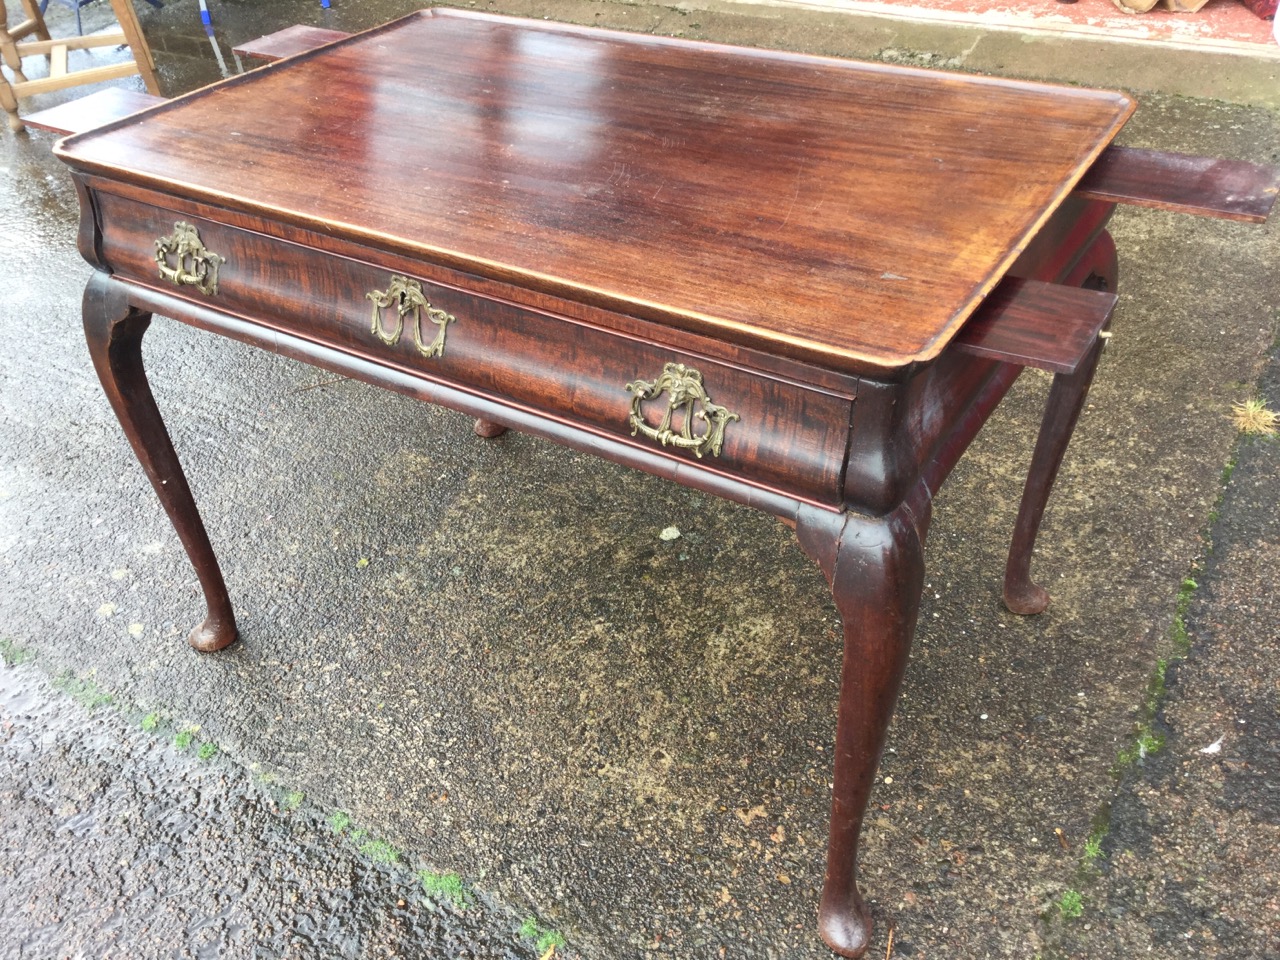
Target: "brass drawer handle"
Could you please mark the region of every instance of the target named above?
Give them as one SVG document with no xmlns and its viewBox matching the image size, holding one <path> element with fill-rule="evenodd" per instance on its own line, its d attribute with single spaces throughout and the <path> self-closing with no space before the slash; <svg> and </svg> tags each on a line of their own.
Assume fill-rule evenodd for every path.
<svg viewBox="0 0 1280 960">
<path fill-rule="evenodd" d="M 708 451 L 715 457 L 721 454 L 727 422 L 740 420 L 740 416 L 712 403 L 704 388 L 700 371 L 678 363 L 667 363 L 660 377 L 654 382 L 637 380 L 627 384 L 626 389 L 634 394 L 629 419 L 632 436 L 640 433 L 666 446 L 671 445 L 690 451 L 699 459 Z M 645 419 L 641 404 L 656 397 L 667 392 L 666 407 L 657 426 L 650 426 Z M 694 434 L 694 420 L 702 421 L 707 428 L 700 434 Z M 677 428 L 672 427 L 678 413 L 680 421 Z"/>
<path fill-rule="evenodd" d="M 155 241 L 155 258 L 161 278 L 179 286 L 191 285 L 205 295 L 216 295 L 217 289 L 219 264 L 224 263 L 226 259 L 205 248 L 194 225 L 176 221 L 173 233 Z"/>
<path fill-rule="evenodd" d="M 415 344 L 419 353 L 426 357 L 441 357 L 444 351 L 447 325 L 457 320 L 454 316 L 442 310 L 432 307 L 424 294 L 418 281 L 394 274 L 386 291 L 374 290 L 365 295 L 373 304 L 370 332 L 387 345 L 396 345 L 403 331 L 405 318 L 412 315 Z M 438 326 L 437 332 L 430 344 L 424 344 L 422 332 L 422 316 L 424 311 L 430 321 Z M 391 309 L 394 314 L 394 330 L 388 331 L 383 320 L 383 310 Z"/>
</svg>

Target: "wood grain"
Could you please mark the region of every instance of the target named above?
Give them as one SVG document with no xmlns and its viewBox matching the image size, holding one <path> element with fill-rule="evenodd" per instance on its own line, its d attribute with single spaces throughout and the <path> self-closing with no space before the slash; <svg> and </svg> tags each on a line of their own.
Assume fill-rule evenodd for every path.
<svg viewBox="0 0 1280 960">
<path fill-rule="evenodd" d="M 233 48 L 234 53 L 244 58 L 273 62 L 311 50 L 335 41 L 347 38 L 351 34 L 341 31 L 301 24 L 296 24 Z"/>
<path fill-rule="evenodd" d="M 39 111 L 23 118 L 26 125 L 64 135 L 79 133 L 95 129 L 164 102 L 164 97 L 126 88 L 109 87 L 86 96 Z"/>
<path fill-rule="evenodd" d="M 675 447 L 661 447 L 661 455 L 726 473 L 829 507 L 839 504 L 852 400 L 718 362 L 681 342 L 655 343 L 431 281 L 409 270 L 431 306 L 453 315 L 441 356 L 422 357 L 408 328 L 392 346 L 372 334 L 370 291 L 386 289 L 394 271 L 358 259 L 319 254 L 249 231 L 187 216 L 208 249 L 223 257 L 215 297 L 189 286 L 174 288 L 159 278 L 155 262 L 155 240 L 168 234 L 181 215 L 100 192 L 95 200 L 104 227 L 98 245 L 99 260 L 114 275 L 260 322 L 282 332 L 294 331 L 372 362 L 406 370 L 642 445 L 659 446 L 644 437 L 631 440 L 632 380 L 657 380 L 667 362 L 683 363 L 699 371 L 711 399 L 740 417 L 726 428 L 722 453 L 695 458 Z M 655 400 L 647 406 L 660 413 L 661 403 Z"/>
<path fill-rule="evenodd" d="M 1030 366 L 1058 373 L 1072 374 L 1096 344 L 1099 334 L 1109 319 L 1118 299 L 1113 293 L 1008 277 L 993 293 L 964 327 L 954 342 L 954 348 L 960 352 L 1025 367 Z"/>
<path fill-rule="evenodd" d="M 1280 193 L 1280 168 L 1236 160 L 1194 156 L 1135 148 L 1112 146 L 1103 153 L 1077 186 L 1076 195 L 1086 198 L 1151 207 L 1238 221 L 1261 223 L 1267 219 Z"/>
<path fill-rule="evenodd" d="M 454 268 L 854 373 L 884 373 L 935 358 L 1129 115 L 1134 105 L 1123 95 L 622 34 L 453 11 L 428 11 L 196 93 L 144 119 L 66 141 L 58 151 L 69 164 L 335 233 Z"/>
</svg>

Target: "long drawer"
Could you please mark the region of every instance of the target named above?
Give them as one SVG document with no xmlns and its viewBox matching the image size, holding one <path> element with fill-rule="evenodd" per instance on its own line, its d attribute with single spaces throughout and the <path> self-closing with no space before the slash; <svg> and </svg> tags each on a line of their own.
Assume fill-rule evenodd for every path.
<svg viewBox="0 0 1280 960">
<path fill-rule="evenodd" d="M 852 399 L 617 331 L 379 266 L 377 250 L 368 249 L 369 260 L 341 256 L 264 234 L 97 191 L 98 222 L 105 225 L 99 248 L 100 259 L 115 275 L 396 368 L 641 446 L 696 467 L 729 475 L 806 500 L 838 507 L 852 412 Z"/>
</svg>

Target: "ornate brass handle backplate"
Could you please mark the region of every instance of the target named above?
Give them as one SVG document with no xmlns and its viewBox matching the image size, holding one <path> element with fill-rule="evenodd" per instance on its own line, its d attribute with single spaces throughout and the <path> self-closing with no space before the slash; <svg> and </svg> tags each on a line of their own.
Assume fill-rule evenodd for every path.
<svg viewBox="0 0 1280 960">
<path fill-rule="evenodd" d="M 406 317 L 411 317 L 416 348 L 424 357 L 438 357 L 443 355 L 447 325 L 457 320 L 453 315 L 431 306 L 424 294 L 418 281 L 394 274 L 386 291 L 372 290 L 365 297 L 373 302 L 370 332 L 387 345 L 396 345 L 403 331 Z M 424 313 L 438 328 L 433 340 L 428 344 L 423 341 L 422 322 Z M 383 310 L 390 310 L 394 317 L 394 328 L 389 331 L 384 323 Z"/>
<path fill-rule="evenodd" d="M 155 241 L 155 258 L 161 278 L 180 286 L 191 285 L 205 295 L 215 295 L 217 291 L 219 265 L 225 262 L 225 258 L 205 248 L 194 225 L 176 221 L 173 233 Z"/>
<path fill-rule="evenodd" d="M 667 363 L 660 377 L 653 382 L 637 380 L 627 384 L 626 389 L 634 394 L 629 419 L 632 435 L 639 433 L 657 441 L 664 446 L 670 445 L 690 451 L 699 458 L 709 451 L 713 456 L 719 456 L 723 447 L 725 427 L 729 422 L 740 420 L 740 416 L 712 403 L 704 388 L 701 372 L 678 363 Z M 655 399 L 665 392 L 667 396 L 665 409 L 657 426 L 651 426 L 645 419 L 642 407 L 644 402 Z M 694 420 L 705 423 L 705 430 L 699 434 L 694 433 Z"/>
</svg>

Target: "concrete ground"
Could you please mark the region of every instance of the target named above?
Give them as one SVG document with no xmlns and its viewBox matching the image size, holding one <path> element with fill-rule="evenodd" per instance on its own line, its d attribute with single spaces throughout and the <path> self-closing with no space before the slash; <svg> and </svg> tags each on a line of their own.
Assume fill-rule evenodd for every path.
<svg viewBox="0 0 1280 960">
<path fill-rule="evenodd" d="M 87 268 L 75 253 L 76 198 L 43 133 L 0 137 L 0 337 L 0 796 L 0 957 L 529 957 L 569 957 L 826 958 L 813 926 L 825 837 L 840 642 L 825 584 L 786 530 L 765 516 L 515 434 L 483 443 L 462 418 L 160 319 L 147 336 L 147 365 L 239 609 L 242 641 L 220 655 L 198 656 L 182 640 L 201 609 L 192 572 L 100 392 L 76 319 Z M 936 505 L 922 618 L 866 835 L 863 880 L 878 926 L 872 957 L 1280 957 L 1280 615 L 1274 590 L 1280 543 L 1280 442 L 1237 435 L 1230 405 L 1260 395 L 1280 409 L 1280 231 L 1124 208 L 1113 221 L 1123 272 L 1115 332 L 1051 504 L 1035 568 L 1055 595 L 1047 614 L 1018 619 L 998 604 L 999 575 L 1047 378 L 1025 375 L 958 468 Z M 506 0 L 490 9 L 828 53 L 850 52 L 837 17 L 545 0 Z M 1280 163 L 1280 118 L 1266 108 L 1139 91 L 1142 106 L 1121 139 L 1139 145 Z M 231 45 L 296 21 L 356 30 L 412 8 L 405 3 L 216 2 L 215 41 L 232 71 Z M 170 94 L 216 78 L 220 69 L 191 0 L 141 12 Z"/>
</svg>

